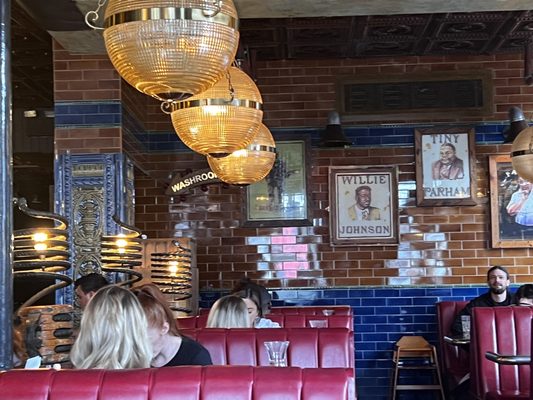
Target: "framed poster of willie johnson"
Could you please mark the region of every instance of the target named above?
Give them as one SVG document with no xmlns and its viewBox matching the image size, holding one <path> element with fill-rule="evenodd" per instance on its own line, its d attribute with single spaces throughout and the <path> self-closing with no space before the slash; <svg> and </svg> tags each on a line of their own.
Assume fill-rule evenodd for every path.
<svg viewBox="0 0 533 400">
<path fill-rule="evenodd" d="M 329 170 L 330 231 L 331 244 L 339 246 L 344 245 L 373 245 L 396 244 L 398 240 L 398 225 L 397 168 L 392 166 L 382 167 L 358 166 L 331 166 Z"/>
</svg>

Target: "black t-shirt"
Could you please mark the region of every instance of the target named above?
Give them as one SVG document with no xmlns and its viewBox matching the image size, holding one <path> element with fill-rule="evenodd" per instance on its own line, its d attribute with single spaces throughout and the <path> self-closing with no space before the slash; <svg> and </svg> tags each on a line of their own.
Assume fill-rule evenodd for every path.
<svg viewBox="0 0 533 400">
<path fill-rule="evenodd" d="M 185 336 L 182 336 L 182 342 L 180 348 L 176 354 L 164 367 L 174 366 L 191 365 L 212 365 L 212 361 L 209 352 L 199 343 Z"/>
<path fill-rule="evenodd" d="M 454 335 L 462 335 L 462 329 L 461 316 L 466 315 L 472 316 L 472 308 L 477 307 L 493 307 L 508 306 L 512 305 L 512 297 L 511 293 L 507 290 L 507 295 L 504 301 L 499 303 L 494 301 L 491 296 L 490 290 L 488 292 L 481 295 L 471 300 L 465 307 L 461 312 L 459 312 L 454 321 L 451 330 Z"/>
</svg>

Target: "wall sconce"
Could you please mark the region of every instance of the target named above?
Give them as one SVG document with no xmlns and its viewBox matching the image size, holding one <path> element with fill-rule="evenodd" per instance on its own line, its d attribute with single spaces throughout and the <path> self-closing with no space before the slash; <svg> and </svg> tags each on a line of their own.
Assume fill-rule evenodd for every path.
<svg viewBox="0 0 533 400">
<path fill-rule="evenodd" d="M 224 157 L 249 145 L 257 133 L 263 117 L 261 94 L 252 79 L 237 67 L 230 67 L 225 75 L 213 86 L 205 91 L 186 100 L 168 105 L 164 102 L 161 109 L 166 112 L 165 107 L 170 105 L 173 126 L 180 139 L 191 149 L 201 154 L 216 157 Z"/>
<path fill-rule="evenodd" d="M 104 30 L 103 35 L 108 56 L 121 77 L 138 90 L 161 101 L 178 101 L 206 90 L 217 81 L 234 60 L 239 42 L 238 17 L 233 0 L 109 0 L 104 16 Z M 98 2 L 97 10 L 86 13 L 86 23 L 94 29 L 103 29 L 93 24 L 98 20 L 101 7 L 105 5 L 106 0 Z"/>
<path fill-rule="evenodd" d="M 509 131 L 516 131 L 521 128 L 523 129 L 514 140 L 512 144 L 511 153 L 512 166 L 519 176 L 528 181 L 533 183 L 533 127 L 529 127 L 519 108 L 513 107 L 510 111 L 510 116 L 514 116 L 518 115 L 515 120 L 511 119 L 511 126 Z M 520 113 L 516 112 L 516 110 L 511 114 L 512 109 L 517 109 Z"/>
</svg>

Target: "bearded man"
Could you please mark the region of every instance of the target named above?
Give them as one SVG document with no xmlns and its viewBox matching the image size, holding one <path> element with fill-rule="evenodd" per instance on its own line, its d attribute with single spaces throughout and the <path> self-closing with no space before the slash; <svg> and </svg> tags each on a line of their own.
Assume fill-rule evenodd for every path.
<svg viewBox="0 0 533 400">
<path fill-rule="evenodd" d="M 487 271 L 487 283 L 489 287 L 489 291 L 471 300 L 465 307 L 456 317 L 452 326 L 452 333 L 455 335 L 463 335 L 462 327 L 461 316 L 465 315 L 472 316 L 472 308 L 477 307 L 496 307 L 512 305 L 512 296 L 508 289 L 510 283 L 509 274 L 505 267 L 499 266 L 494 266 Z"/>
</svg>

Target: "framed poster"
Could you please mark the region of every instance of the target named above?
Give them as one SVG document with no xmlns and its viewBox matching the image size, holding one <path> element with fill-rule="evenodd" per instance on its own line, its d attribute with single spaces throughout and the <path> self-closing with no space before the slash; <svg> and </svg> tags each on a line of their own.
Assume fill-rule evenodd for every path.
<svg viewBox="0 0 533 400">
<path fill-rule="evenodd" d="M 344 166 L 331 166 L 329 170 L 330 231 L 331 245 L 373 245 L 394 244 L 398 243 L 398 220 L 397 171 L 396 167 Z"/>
<path fill-rule="evenodd" d="M 301 226 L 312 225 L 310 206 L 310 198 L 307 165 L 309 161 L 310 147 L 309 140 L 303 138 L 290 140 L 276 140 L 276 160 L 272 169 L 268 176 L 260 182 L 250 185 L 246 189 L 245 214 L 246 218 L 243 225 L 247 227 L 268 227 Z"/>
<path fill-rule="evenodd" d="M 518 176 L 512 167 L 510 155 L 491 155 L 489 159 L 490 187 L 491 229 L 491 242 L 493 248 L 510 248 L 533 247 L 533 198 L 531 194 L 532 184 Z"/>
<path fill-rule="evenodd" d="M 420 206 L 429 206 L 476 205 L 475 194 L 476 190 L 475 183 L 475 135 L 473 129 L 450 128 L 432 128 L 421 130 L 415 130 L 415 139 L 417 203 Z"/>
</svg>

